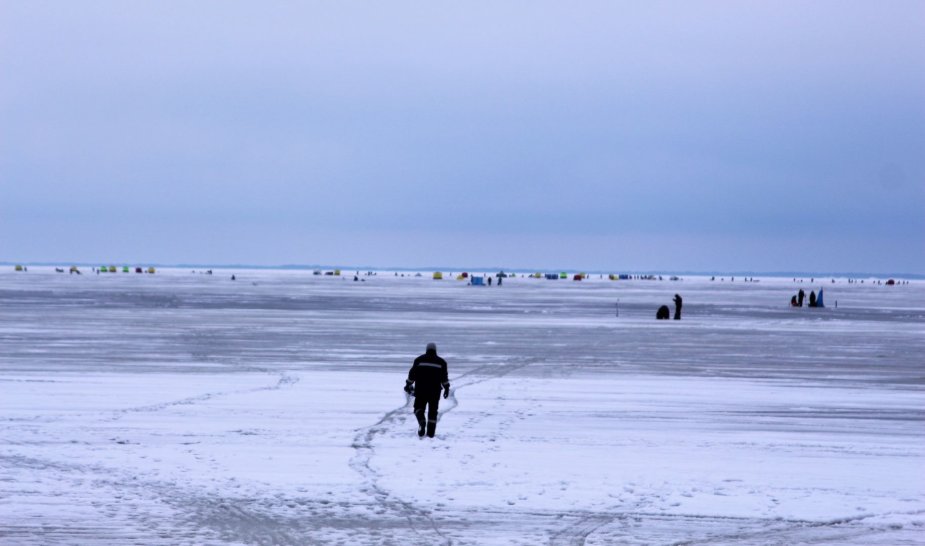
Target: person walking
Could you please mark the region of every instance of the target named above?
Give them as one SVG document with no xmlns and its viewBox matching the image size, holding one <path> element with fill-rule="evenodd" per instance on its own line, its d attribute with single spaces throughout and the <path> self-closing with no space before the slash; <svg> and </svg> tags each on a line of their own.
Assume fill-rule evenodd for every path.
<svg viewBox="0 0 925 546">
<path fill-rule="evenodd" d="M 682 299 L 679 294 L 675 294 L 673 301 L 675 306 L 674 320 L 681 320 Z"/>
<path fill-rule="evenodd" d="M 435 343 L 427 343 L 425 354 L 421 355 L 415 359 L 409 371 L 404 389 L 406 393 L 413 394 L 415 398 L 414 406 L 414 413 L 419 425 L 418 436 L 423 437 L 426 433 L 428 437 L 434 438 L 436 428 L 440 395 L 442 388 L 444 400 L 449 396 L 450 387 L 446 361 L 438 355 Z"/>
</svg>

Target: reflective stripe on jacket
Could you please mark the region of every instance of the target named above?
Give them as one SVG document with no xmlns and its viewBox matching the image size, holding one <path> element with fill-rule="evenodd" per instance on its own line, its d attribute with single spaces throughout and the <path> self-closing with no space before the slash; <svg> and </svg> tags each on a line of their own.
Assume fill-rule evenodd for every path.
<svg viewBox="0 0 925 546">
<path fill-rule="evenodd" d="M 428 352 L 416 358 L 409 371 L 407 381 L 415 384 L 415 393 L 430 394 L 438 393 L 441 389 L 449 386 L 447 366 L 446 361 L 437 355 L 436 352 Z"/>
</svg>

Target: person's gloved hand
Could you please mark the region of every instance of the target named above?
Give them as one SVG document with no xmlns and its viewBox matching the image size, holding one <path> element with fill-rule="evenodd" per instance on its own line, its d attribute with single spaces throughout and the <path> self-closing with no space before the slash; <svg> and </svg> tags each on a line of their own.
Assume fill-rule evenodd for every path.
<svg viewBox="0 0 925 546">
<path fill-rule="evenodd" d="M 444 399 L 448 398 L 450 390 L 450 385 L 451 384 L 447 383 L 445 384 L 444 385 L 444 390 L 443 397 Z"/>
<path fill-rule="evenodd" d="M 407 381 L 403 389 L 405 393 L 411 394 L 413 390 L 412 387 L 412 383 Z"/>
</svg>

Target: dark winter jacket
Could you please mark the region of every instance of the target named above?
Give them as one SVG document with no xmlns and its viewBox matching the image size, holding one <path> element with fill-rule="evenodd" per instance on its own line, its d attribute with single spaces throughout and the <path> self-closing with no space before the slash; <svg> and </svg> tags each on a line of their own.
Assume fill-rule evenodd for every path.
<svg viewBox="0 0 925 546">
<path fill-rule="evenodd" d="M 449 388 L 447 365 L 446 361 L 437 355 L 435 351 L 429 351 L 415 359 L 409 372 L 407 382 L 415 384 L 415 395 L 430 396 L 438 395 L 440 390 Z"/>
</svg>

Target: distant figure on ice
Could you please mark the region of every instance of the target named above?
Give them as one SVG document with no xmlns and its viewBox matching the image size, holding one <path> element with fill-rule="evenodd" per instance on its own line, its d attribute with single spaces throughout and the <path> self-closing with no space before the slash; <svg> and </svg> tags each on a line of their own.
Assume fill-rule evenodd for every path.
<svg viewBox="0 0 925 546">
<path fill-rule="evenodd" d="M 488 276 L 487 281 L 488 282 L 488 286 L 491 286 L 492 284 L 492 277 L 490 276 Z"/>
<path fill-rule="evenodd" d="M 674 320 L 681 320 L 682 299 L 679 294 L 675 294 L 673 301 L 675 306 Z"/>
<path fill-rule="evenodd" d="M 813 308 L 816 307 L 816 295 L 814 291 L 811 291 L 809 298 L 808 308 L 809 307 Z"/>
<path fill-rule="evenodd" d="M 668 320 L 670 316 L 670 311 L 667 305 L 663 305 L 659 307 L 656 316 L 656 320 Z"/>
<path fill-rule="evenodd" d="M 500 287 L 501 285 L 502 287 L 503 277 L 499 276 L 498 279 L 498 283 L 496 284 Z"/>
<path fill-rule="evenodd" d="M 803 306 L 803 302 L 805 298 L 805 293 L 803 289 L 801 288 L 798 293 L 797 296 L 797 304 L 798 308 Z"/>
<path fill-rule="evenodd" d="M 428 343 L 424 354 L 415 359 L 409 372 L 404 389 L 406 393 L 413 394 L 415 398 L 414 406 L 414 413 L 419 425 L 418 436 L 423 437 L 426 433 L 428 437 L 434 438 L 436 428 L 440 395 L 441 388 L 445 399 L 449 396 L 450 387 L 446 361 L 437 355 L 437 349 L 435 343 Z M 427 412 L 427 417 L 425 420 L 425 408 Z"/>
<path fill-rule="evenodd" d="M 797 296 L 795 295 L 791 297 L 790 303 L 791 307 L 798 307 Z"/>
<path fill-rule="evenodd" d="M 232 282 L 233 281 L 236 280 L 236 276 L 233 274 L 231 277 Z"/>
</svg>

